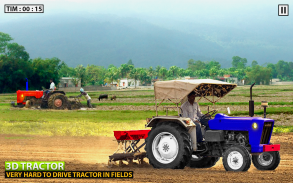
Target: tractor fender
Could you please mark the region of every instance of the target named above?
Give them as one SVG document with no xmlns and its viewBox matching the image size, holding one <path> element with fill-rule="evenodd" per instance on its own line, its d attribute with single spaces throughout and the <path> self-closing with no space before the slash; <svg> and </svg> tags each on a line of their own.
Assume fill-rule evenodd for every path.
<svg viewBox="0 0 293 183">
<path fill-rule="evenodd" d="M 57 91 L 59 90 L 55 91 L 52 91 L 51 94 L 60 93 L 64 95 L 65 95 L 67 94 L 63 91 Z"/>
<path fill-rule="evenodd" d="M 156 116 L 152 118 L 147 120 L 149 122 L 144 126 L 147 127 L 153 127 L 157 125 L 159 123 L 164 122 L 168 122 L 177 123 L 183 127 L 187 129 L 188 129 L 193 126 L 195 126 L 195 125 L 190 118 L 186 118 L 175 116 Z"/>
</svg>

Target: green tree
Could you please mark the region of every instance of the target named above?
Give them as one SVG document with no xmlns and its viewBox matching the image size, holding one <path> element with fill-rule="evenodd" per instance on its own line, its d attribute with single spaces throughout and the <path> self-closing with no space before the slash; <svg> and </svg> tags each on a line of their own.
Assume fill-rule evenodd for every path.
<svg viewBox="0 0 293 183">
<path fill-rule="evenodd" d="M 155 71 L 152 66 L 150 66 L 147 71 L 147 72 L 151 79 L 152 81 L 154 74 L 155 76 Z"/>
<path fill-rule="evenodd" d="M 285 80 L 289 78 L 290 74 L 290 70 L 288 62 L 282 61 L 284 60 L 279 60 L 277 64 L 275 66 L 277 73 L 277 77 L 281 80 Z"/>
<path fill-rule="evenodd" d="M 238 80 L 239 81 L 245 78 L 246 75 L 245 70 L 246 69 L 236 69 L 234 73 L 234 75 Z"/>
<path fill-rule="evenodd" d="M 155 72 L 156 76 L 159 76 L 159 72 L 162 66 L 158 65 L 157 67 L 156 65 Z"/>
<path fill-rule="evenodd" d="M 75 91 L 76 93 L 76 89 L 80 80 L 79 78 L 72 78 L 71 80 L 75 87 Z"/>
<path fill-rule="evenodd" d="M 215 67 L 216 69 L 220 69 L 221 67 L 220 63 L 216 61 L 212 60 L 213 61 L 210 61 L 205 64 L 207 70 L 208 69 L 209 70 Z"/>
<path fill-rule="evenodd" d="M 11 35 L 1 32 L 0 33 L 0 53 L 5 53 L 6 51 L 6 47 L 8 43 L 9 42 L 14 39 L 9 36 Z"/>
<path fill-rule="evenodd" d="M 254 60 L 253 59 L 251 66 L 253 67 L 259 64 L 258 63 L 258 62 Z"/>
<path fill-rule="evenodd" d="M 262 67 L 262 66 L 257 65 L 251 69 L 251 71 L 246 73 L 247 75 L 247 79 L 246 83 L 248 84 L 252 84 L 252 83 L 256 82 L 256 84 L 260 84 L 260 82 L 264 83 L 265 84 L 269 84 L 270 80 L 271 69 L 266 67 Z"/>
<path fill-rule="evenodd" d="M 25 50 L 24 46 L 19 45 L 16 43 L 8 43 L 7 46 L 7 52 L 5 54 L 10 58 L 23 59 L 24 61 L 28 61 L 29 59 L 29 55 Z"/>
<path fill-rule="evenodd" d="M 61 65 L 60 69 L 58 71 L 59 77 L 71 77 L 75 75 L 76 75 L 75 70 L 75 69 L 70 67 L 64 62 L 62 62 Z"/>
<path fill-rule="evenodd" d="M 183 68 L 179 68 L 178 73 L 178 74 L 180 77 L 184 77 L 185 75 L 185 70 Z"/>
<path fill-rule="evenodd" d="M 127 65 L 131 65 L 134 66 L 134 65 L 131 59 L 127 62 Z"/>
<path fill-rule="evenodd" d="M 26 86 L 26 78 L 28 78 L 29 80 L 29 85 L 30 89 L 35 87 L 31 84 L 33 84 L 30 79 L 32 75 L 33 75 L 34 71 L 31 65 L 31 62 L 27 61 L 22 60 L 24 59 L 10 58 L 6 55 L 0 55 L 0 93 L 12 92 L 16 92 L 18 90 L 25 90 Z"/>
<path fill-rule="evenodd" d="M 117 80 L 119 77 L 119 71 L 116 67 L 113 67 L 109 68 L 106 74 L 106 78 L 113 84 L 113 81 Z"/>
<path fill-rule="evenodd" d="M 134 67 L 133 65 L 123 64 L 121 64 L 120 68 L 119 66 L 119 70 L 121 77 L 122 78 L 126 78 L 131 71 Z"/>
<path fill-rule="evenodd" d="M 86 68 L 86 73 L 87 81 L 92 85 L 98 85 L 103 84 L 103 82 L 105 78 L 104 75 L 105 77 L 106 70 L 101 66 L 92 65 L 88 65 Z"/>
<path fill-rule="evenodd" d="M 170 76 L 174 79 L 174 78 L 178 77 L 178 73 L 179 69 L 177 66 L 172 66 L 168 69 L 170 70 L 168 71 Z"/>
<path fill-rule="evenodd" d="M 206 64 L 203 62 L 199 60 L 195 61 L 192 59 L 191 58 L 188 62 L 188 69 L 192 70 L 193 72 L 197 70 L 201 70 L 206 68 Z"/>
<path fill-rule="evenodd" d="M 194 76 L 194 72 L 192 70 L 188 69 L 187 69 L 185 70 L 184 71 L 184 76 L 188 76 L 193 77 Z"/>
<path fill-rule="evenodd" d="M 214 67 L 209 70 L 209 74 L 214 80 L 218 74 L 218 68 L 216 66 Z"/>
<path fill-rule="evenodd" d="M 139 79 L 142 84 L 145 85 L 148 79 L 148 77 L 147 72 L 145 68 L 139 68 Z"/>
<path fill-rule="evenodd" d="M 136 87 L 136 83 L 140 76 L 140 69 L 136 68 L 134 68 L 130 73 L 130 77 L 135 80 L 135 89 Z"/>
<path fill-rule="evenodd" d="M 233 56 L 232 59 L 232 66 L 235 68 L 237 68 L 241 69 L 245 68 L 246 64 L 247 64 L 247 60 L 246 58 L 242 58 L 238 56 Z"/>
<path fill-rule="evenodd" d="M 266 67 L 271 69 L 271 73 L 270 78 L 272 81 L 272 78 L 277 78 L 277 74 L 278 76 L 275 66 L 275 64 L 269 63 L 266 65 L 268 66 Z"/>
<path fill-rule="evenodd" d="M 223 69 L 220 69 L 218 72 L 219 76 L 225 76 L 223 75 L 227 72 Z"/>
<path fill-rule="evenodd" d="M 86 70 L 84 66 L 82 65 L 78 65 L 75 69 L 75 73 L 76 73 L 75 77 L 79 78 L 81 81 L 81 86 L 86 86 L 86 85 L 88 82 L 88 78 L 86 76 Z"/>
<path fill-rule="evenodd" d="M 108 69 L 113 67 L 117 67 L 115 65 L 111 64 L 108 66 Z"/>
<path fill-rule="evenodd" d="M 203 70 L 196 70 L 195 72 L 195 76 L 199 77 L 201 79 L 205 79 L 209 77 L 209 70 L 205 69 L 201 69 Z"/>
<path fill-rule="evenodd" d="M 165 80 L 165 79 L 167 76 L 168 71 L 165 67 L 161 67 L 159 71 L 159 76 L 163 79 L 161 80 Z"/>
<path fill-rule="evenodd" d="M 34 73 L 31 78 L 31 81 L 33 85 L 36 89 L 41 89 L 42 87 L 49 88 L 50 82 L 48 81 L 52 78 L 56 86 L 58 85 L 60 77 L 59 75 L 59 71 L 62 66 L 61 63 L 62 63 L 61 60 L 55 57 L 50 59 L 51 58 L 41 59 L 40 57 L 32 60 L 32 65 L 34 72 Z"/>
</svg>

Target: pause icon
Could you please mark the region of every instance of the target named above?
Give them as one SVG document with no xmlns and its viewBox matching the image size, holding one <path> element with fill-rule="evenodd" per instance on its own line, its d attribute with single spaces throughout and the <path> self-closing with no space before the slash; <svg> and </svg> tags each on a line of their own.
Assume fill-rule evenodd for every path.
<svg viewBox="0 0 293 183">
<path fill-rule="evenodd" d="M 289 5 L 287 4 L 279 4 L 278 7 L 278 16 L 289 16 Z"/>
</svg>

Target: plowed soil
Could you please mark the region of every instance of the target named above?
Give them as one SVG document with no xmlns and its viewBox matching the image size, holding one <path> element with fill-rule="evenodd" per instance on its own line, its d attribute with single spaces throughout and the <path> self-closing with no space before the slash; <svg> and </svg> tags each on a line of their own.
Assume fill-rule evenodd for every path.
<svg viewBox="0 0 293 183">
<path fill-rule="evenodd" d="M 114 137 L 54 137 L 22 136 L 0 135 L 0 166 L 1 170 L 0 175 L 0 182 L 7 182 L 11 181 L 22 182 L 107 182 L 179 182 L 242 182 L 293 182 L 293 132 L 286 134 L 280 134 L 272 136 L 272 143 L 281 143 L 281 161 L 279 167 L 273 171 L 259 171 L 251 164 L 250 169 L 246 172 L 226 172 L 220 159 L 214 167 L 207 169 L 194 169 L 186 167 L 184 170 L 154 169 L 145 158 L 145 164 L 137 164 L 117 166 L 108 167 L 108 156 L 112 154 L 117 148 L 117 144 Z M 134 179 L 4 179 L 4 161 L 65 161 L 65 171 L 134 171 Z"/>
</svg>

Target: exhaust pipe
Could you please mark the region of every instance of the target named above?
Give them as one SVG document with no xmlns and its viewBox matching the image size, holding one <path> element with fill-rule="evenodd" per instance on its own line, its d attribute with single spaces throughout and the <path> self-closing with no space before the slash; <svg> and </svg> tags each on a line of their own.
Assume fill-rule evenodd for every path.
<svg viewBox="0 0 293 183">
<path fill-rule="evenodd" d="M 254 83 L 253 83 L 250 88 L 250 94 L 249 109 L 249 116 L 252 117 L 254 116 L 254 101 L 252 99 L 252 87 L 256 84 Z"/>
</svg>

